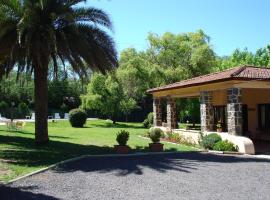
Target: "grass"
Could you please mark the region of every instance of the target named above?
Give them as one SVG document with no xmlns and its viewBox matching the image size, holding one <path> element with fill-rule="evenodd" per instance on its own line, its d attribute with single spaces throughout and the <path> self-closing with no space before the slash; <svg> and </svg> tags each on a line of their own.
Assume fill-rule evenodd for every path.
<svg viewBox="0 0 270 200">
<path fill-rule="evenodd" d="M 82 155 L 93 155 L 114 153 L 113 146 L 117 143 L 115 142 L 116 134 L 119 130 L 124 129 L 130 132 L 130 137 L 128 144 L 132 149 L 131 153 L 148 151 L 148 145 L 149 141 L 139 137 L 143 133 L 146 131 L 140 123 L 118 123 L 114 125 L 112 123 L 102 120 L 98 120 L 94 121 L 88 121 L 84 128 L 72 128 L 68 121 L 59 121 L 55 123 L 49 123 L 49 133 L 50 141 L 48 145 L 44 146 L 36 146 L 34 142 L 34 123 L 28 123 L 23 131 L 15 132 L 9 132 L 5 126 L 0 126 L 0 181 L 6 182 L 12 179 L 50 165 L 63 160 Z M 190 146 L 169 144 L 165 142 L 165 151 L 193 151 L 197 149 Z"/>
</svg>

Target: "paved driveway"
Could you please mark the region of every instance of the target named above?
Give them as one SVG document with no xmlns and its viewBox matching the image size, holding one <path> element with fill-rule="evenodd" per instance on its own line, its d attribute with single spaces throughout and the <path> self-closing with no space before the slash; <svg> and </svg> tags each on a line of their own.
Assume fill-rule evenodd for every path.
<svg viewBox="0 0 270 200">
<path fill-rule="evenodd" d="M 128 157 L 112 157 L 86 158 L 60 166 L 56 169 L 50 170 L 16 182 L 8 186 L 2 186 L 0 189 L 0 199 L 17 199 L 21 200 L 26 199 L 85 199 L 96 200 L 119 199 L 136 200 L 145 199 L 150 200 L 162 199 L 166 200 L 177 199 L 198 199 L 202 200 L 221 199 L 227 200 L 270 199 L 270 160 L 257 159 L 241 156 L 232 156 L 214 155 L 203 153 L 175 153 L 175 154 Z"/>
</svg>

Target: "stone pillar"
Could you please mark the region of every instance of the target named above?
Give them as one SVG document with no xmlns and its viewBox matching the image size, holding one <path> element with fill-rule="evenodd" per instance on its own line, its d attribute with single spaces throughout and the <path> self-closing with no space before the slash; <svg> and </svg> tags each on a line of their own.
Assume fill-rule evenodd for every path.
<svg viewBox="0 0 270 200">
<path fill-rule="evenodd" d="M 167 98 L 167 127 L 171 129 L 176 129 L 178 127 L 177 124 L 177 119 L 176 104 L 175 99 L 174 99 L 169 96 Z"/>
<path fill-rule="evenodd" d="M 162 99 L 160 98 L 154 98 L 153 101 L 153 106 L 154 126 L 162 126 L 162 107 L 161 103 Z"/>
<path fill-rule="evenodd" d="M 239 88 L 231 88 L 227 90 L 227 105 L 228 123 L 228 130 L 229 134 L 238 135 L 242 135 L 242 108 L 241 93 L 241 89 Z"/>
<path fill-rule="evenodd" d="M 200 94 L 200 108 L 201 126 L 201 130 L 202 132 L 209 131 L 213 131 L 214 125 L 214 112 L 212 102 L 212 92 L 210 91 L 202 91 Z"/>
</svg>

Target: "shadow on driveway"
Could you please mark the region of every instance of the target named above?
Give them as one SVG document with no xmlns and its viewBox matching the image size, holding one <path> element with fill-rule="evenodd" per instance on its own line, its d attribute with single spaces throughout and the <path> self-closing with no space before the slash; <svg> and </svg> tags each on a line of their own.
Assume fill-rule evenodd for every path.
<svg viewBox="0 0 270 200">
<path fill-rule="evenodd" d="M 16 187 L 11 187 L 7 185 L 0 185 L 0 199 L 3 200 L 41 200 L 56 200 L 57 198 L 48 195 L 37 193 L 39 194 L 33 193 L 29 190 L 35 189 L 32 187 L 26 187 L 28 188 L 23 187 L 15 188 Z M 28 191 L 23 191 L 26 190 Z"/>
<path fill-rule="evenodd" d="M 96 172 L 101 173 L 114 172 L 118 176 L 125 176 L 130 174 L 143 175 L 143 168 L 149 168 L 161 173 L 165 173 L 170 170 L 174 170 L 186 173 L 190 173 L 194 170 L 197 170 L 198 166 L 202 167 L 206 163 L 214 163 L 218 165 L 224 163 L 236 163 L 259 162 L 270 162 L 270 160 L 266 159 L 261 159 L 253 158 L 242 156 L 236 156 L 220 155 L 205 153 L 187 152 L 185 153 L 174 153 L 159 155 L 155 154 L 151 155 L 127 156 L 119 157 L 88 157 L 75 161 L 63 164 L 54 169 L 55 172 L 62 173 L 77 171 L 90 172 Z"/>
</svg>

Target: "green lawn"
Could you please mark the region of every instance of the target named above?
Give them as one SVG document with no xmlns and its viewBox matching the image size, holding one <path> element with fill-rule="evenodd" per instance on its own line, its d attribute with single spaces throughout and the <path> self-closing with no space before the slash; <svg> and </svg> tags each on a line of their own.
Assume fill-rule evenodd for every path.
<svg viewBox="0 0 270 200">
<path fill-rule="evenodd" d="M 130 133 L 130 138 L 128 144 L 132 149 L 132 152 L 139 152 L 148 151 L 147 147 L 150 140 L 148 140 L 138 137 L 146 131 L 141 125 L 140 123 L 118 123 L 114 126 L 112 123 L 102 120 L 88 121 L 85 128 L 72 128 L 68 121 L 59 121 L 55 123 L 49 123 L 49 133 L 50 141 L 47 146 L 36 146 L 34 142 L 34 123 L 28 123 L 22 132 L 8 132 L 5 126 L 0 126 L 0 180 L 5 182 L 19 176 L 50 165 L 66 159 L 82 155 L 90 155 L 114 153 L 113 147 L 116 142 L 115 140 L 117 132 L 122 129 L 128 130 Z M 186 151 L 197 150 L 190 146 L 169 144 L 165 142 L 165 147 L 166 151 Z"/>
</svg>

